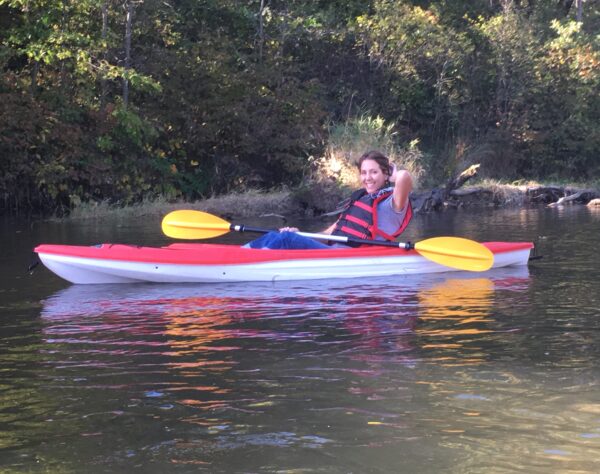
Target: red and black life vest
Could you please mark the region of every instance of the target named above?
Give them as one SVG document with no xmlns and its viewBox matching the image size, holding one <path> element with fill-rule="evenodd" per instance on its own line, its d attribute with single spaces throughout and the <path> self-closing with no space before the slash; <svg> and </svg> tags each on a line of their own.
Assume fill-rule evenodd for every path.
<svg viewBox="0 0 600 474">
<path fill-rule="evenodd" d="M 349 203 L 338 220 L 332 235 L 338 235 L 363 239 L 369 239 L 373 240 L 379 236 L 386 240 L 392 241 L 404 231 L 412 217 L 412 206 L 408 200 L 406 213 L 402 222 L 398 228 L 391 235 L 378 228 L 377 209 L 377 205 L 392 194 L 393 188 L 389 188 L 383 188 L 378 192 L 373 194 L 369 194 L 363 189 L 355 192 L 351 195 Z"/>
</svg>

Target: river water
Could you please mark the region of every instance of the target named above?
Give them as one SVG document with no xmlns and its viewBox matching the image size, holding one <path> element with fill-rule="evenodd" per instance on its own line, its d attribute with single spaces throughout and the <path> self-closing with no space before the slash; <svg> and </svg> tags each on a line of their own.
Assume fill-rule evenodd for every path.
<svg viewBox="0 0 600 474">
<path fill-rule="evenodd" d="M 600 473 L 600 262 L 598 247 L 600 212 L 579 207 L 476 211 L 455 211 L 416 217 L 407 240 L 450 234 L 480 240 L 534 240 L 543 258 L 520 268 L 494 270 L 485 274 L 455 273 L 382 279 L 206 285 L 69 285 L 41 266 L 29 273 L 33 247 L 40 243 L 92 244 L 110 242 L 162 245 L 170 241 L 161 234 L 158 219 L 57 222 L 1 221 L 0 337 L 0 472 L 58 472 L 431 473 Z M 325 223 L 304 222 L 302 229 L 319 230 Z M 249 237 L 236 234 L 219 241 L 241 242 Z M 278 224 L 258 220 L 243 223 L 262 226 Z"/>
</svg>

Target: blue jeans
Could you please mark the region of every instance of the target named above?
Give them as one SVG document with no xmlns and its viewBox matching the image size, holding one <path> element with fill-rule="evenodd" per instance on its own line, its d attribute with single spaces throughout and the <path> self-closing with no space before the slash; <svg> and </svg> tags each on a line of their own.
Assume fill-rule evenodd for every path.
<svg viewBox="0 0 600 474">
<path fill-rule="evenodd" d="M 332 248 L 327 245 L 310 238 L 299 235 L 294 232 L 282 231 L 284 232 L 272 231 L 252 241 L 251 241 L 244 245 L 244 247 L 259 249 L 321 249 Z"/>
</svg>

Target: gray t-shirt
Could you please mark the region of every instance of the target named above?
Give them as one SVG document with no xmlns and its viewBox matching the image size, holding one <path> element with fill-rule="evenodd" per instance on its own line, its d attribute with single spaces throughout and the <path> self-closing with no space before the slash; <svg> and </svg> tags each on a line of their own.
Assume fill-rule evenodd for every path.
<svg viewBox="0 0 600 474">
<path fill-rule="evenodd" d="M 403 221 L 407 212 L 408 202 L 402 210 L 396 211 L 393 206 L 393 195 L 392 195 L 378 203 L 377 208 L 378 220 L 377 224 L 379 229 L 388 234 L 392 234 L 399 228 Z M 386 240 L 382 237 L 377 235 L 376 240 Z"/>
</svg>

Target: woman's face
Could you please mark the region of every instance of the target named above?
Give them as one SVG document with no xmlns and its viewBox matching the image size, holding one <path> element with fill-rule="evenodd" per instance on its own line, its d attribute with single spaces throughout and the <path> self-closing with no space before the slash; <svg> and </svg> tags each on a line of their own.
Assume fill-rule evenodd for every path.
<svg viewBox="0 0 600 474">
<path fill-rule="evenodd" d="M 360 177 L 361 183 L 365 190 L 369 193 L 375 192 L 384 186 L 388 177 L 383 171 L 378 163 L 373 160 L 367 159 L 362 162 L 360 170 Z"/>
</svg>

